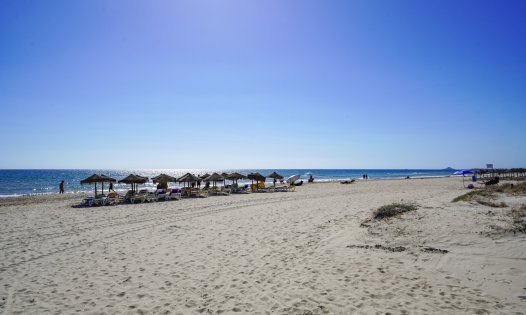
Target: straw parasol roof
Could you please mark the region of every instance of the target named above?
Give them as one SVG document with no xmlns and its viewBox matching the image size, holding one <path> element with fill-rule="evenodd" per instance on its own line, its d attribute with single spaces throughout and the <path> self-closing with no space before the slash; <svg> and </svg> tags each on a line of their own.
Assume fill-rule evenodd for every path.
<svg viewBox="0 0 526 315">
<path fill-rule="evenodd" d="M 100 175 L 94 174 L 85 179 L 80 181 L 80 184 L 100 183 L 109 182 L 116 182 L 116 180 L 107 176 L 103 175 Z"/>
<path fill-rule="evenodd" d="M 194 182 L 199 181 L 202 179 L 190 173 L 187 173 L 181 177 L 176 180 L 179 182 Z"/>
<path fill-rule="evenodd" d="M 135 191 L 136 189 L 136 185 L 139 184 L 143 184 L 147 182 L 148 181 L 148 177 L 145 177 L 134 174 L 131 174 L 129 175 L 123 179 L 118 181 L 119 183 L 130 184 L 132 185 L 132 191 Z"/>
<path fill-rule="evenodd" d="M 213 173 L 213 174 L 209 176 L 204 179 L 206 181 L 210 181 L 214 182 L 223 181 L 224 179 L 225 178 L 217 173 Z"/>
<path fill-rule="evenodd" d="M 279 174 L 275 172 L 274 172 L 270 174 L 265 177 L 271 178 L 278 179 L 284 179 L 282 178 L 284 177 Z"/>
<path fill-rule="evenodd" d="M 256 182 L 262 181 L 264 182 L 266 177 L 257 172 L 254 173 L 251 173 L 247 175 L 247 178 L 253 180 L 258 181 Z"/>
<path fill-rule="evenodd" d="M 142 184 L 147 182 L 148 180 L 148 178 L 134 174 L 131 174 L 129 175 L 123 179 L 118 181 L 118 183 L 131 184 Z"/>
<path fill-rule="evenodd" d="M 155 183 L 161 183 L 176 182 L 177 180 L 175 177 L 167 175 L 168 174 L 161 174 L 152 178 L 154 184 Z"/>
<path fill-rule="evenodd" d="M 198 177 L 203 180 L 211 175 L 207 173 L 204 174 L 199 176 Z"/>
<path fill-rule="evenodd" d="M 231 180 L 235 180 L 244 179 L 248 177 L 244 175 L 239 173 L 234 172 L 234 173 L 229 174 L 225 176 L 226 179 Z"/>
<path fill-rule="evenodd" d="M 204 181 L 209 182 L 213 182 L 214 187 L 216 184 L 216 182 L 224 181 L 224 177 L 220 175 L 217 173 L 213 173 L 213 174 L 204 179 Z"/>
<path fill-rule="evenodd" d="M 201 178 L 194 175 L 190 173 L 187 173 L 181 177 L 176 180 L 179 182 L 180 182 L 187 183 L 185 182 L 191 183 L 198 182 L 202 180 Z"/>
<path fill-rule="evenodd" d="M 102 183 L 102 192 L 103 194 L 104 182 L 116 182 L 116 180 L 110 177 L 106 176 L 102 174 L 100 175 L 94 174 L 85 179 L 80 181 L 80 185 L 87 184 L 95 184 L 95 198 L 97 195 L 97 183 Z"/>
</svg>

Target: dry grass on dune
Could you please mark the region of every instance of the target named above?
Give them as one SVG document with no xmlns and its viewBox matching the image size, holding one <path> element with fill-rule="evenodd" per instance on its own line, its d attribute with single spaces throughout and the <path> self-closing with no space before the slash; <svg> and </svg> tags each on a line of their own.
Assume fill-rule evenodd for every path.
<svg viewBox="0 0 526 315">
<path fill-rule="evenodd" d="M 392 204 L 382 206 L 376 210 L 373 214 L 373 219 L 377 219 L 378 220 L 390 217 L 393 217 L 406 212 L 413 211 L 417 209 L 417 206 L 413 204 L 396 203 L 392 203 Z"/>
</svg>

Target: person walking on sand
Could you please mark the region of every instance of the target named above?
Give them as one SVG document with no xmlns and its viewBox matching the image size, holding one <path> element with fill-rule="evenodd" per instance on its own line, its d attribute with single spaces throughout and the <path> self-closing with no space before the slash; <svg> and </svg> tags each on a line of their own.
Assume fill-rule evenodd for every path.
<svg viewBox="0 0 526 315">
<path fill-rule="evenodd" d="M 64 192 L 64 180 L 62 180 L 59 186 L 59 194 L 63 194 Z"/>
<path fill-rule="evenodd" d="M 110 182 L 109 187 L 109 191 L 114 191 L 113 184 L 114 183 Z"/>
</svg>

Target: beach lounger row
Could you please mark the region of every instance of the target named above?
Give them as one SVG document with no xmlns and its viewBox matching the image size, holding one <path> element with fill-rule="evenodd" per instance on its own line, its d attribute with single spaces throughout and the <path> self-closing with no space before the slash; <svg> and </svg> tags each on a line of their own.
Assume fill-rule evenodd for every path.
<svg viewBox="0 0 526 315">
<path fill-rule="evenodd" d="M 131 190 L 127 192 L 125 196 L 121 196 L 116 192 L 111 192 L 107 195 L 100 195 L 96 197 L 87 197 L 82 200 L 82 205 L 89 206 L 97 206 L 114 205 L 122 203 L 140 203 L 173 200 L 177 200 L 186 197 L 193 197 L 204 198 L 210 196 L 227 196 L 231 194 L 247 194 L 253 192 L 283 192 L 294 191 L 294 185 L 285 185 L 265 187 L 263 182 L 258 185 L 254 184 L 250 185 L 246 184 L 238 188 L 237 184 L 226 187 L 209 187 L 206 189 L 200 189 L 192 187 L 177 188 L 168 190 L 160 189 L 155 192 L 150 192 L 145 189 L 136 192 Z"/>
</svg>

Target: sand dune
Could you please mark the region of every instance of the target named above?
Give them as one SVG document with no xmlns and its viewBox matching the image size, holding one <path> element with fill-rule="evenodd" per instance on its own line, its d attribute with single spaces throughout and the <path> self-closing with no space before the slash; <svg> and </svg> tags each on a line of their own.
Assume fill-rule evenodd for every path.
<svg viewBox="0 0 526 315">
<path fill-rule="evenodd" d="M 25 313 L 74 313 L 259 314 L 384 314 L 429 313 L 522 314 L 526 308 L 526 234 L 506 232 L 507 210 L 526 203 L 525 197 L 503 197 L 510 207 L 499 209 L 472 203 L 450 203 L 453 198 L 465 192 L 457 178 L 370 181 L 346 185 L 336 183 L 314 184 L 298 187 L 296 192 L 237 195 L 144 204 L 88 208 L 71 207 L 81 199 L 75 196 L 41 200 L 35 197 L 1 206 L 0 255 L 0 311 L 6 314 Z M 366 227 L 359 226 L 378 206 L 402 200 L 419 204 L 418 210 L 387 221 L 372 222 Z M 404 251 L 390 251 L 401 246 Z M 428 247 L 445 251 L 431 251 Z"/>
</svg>

